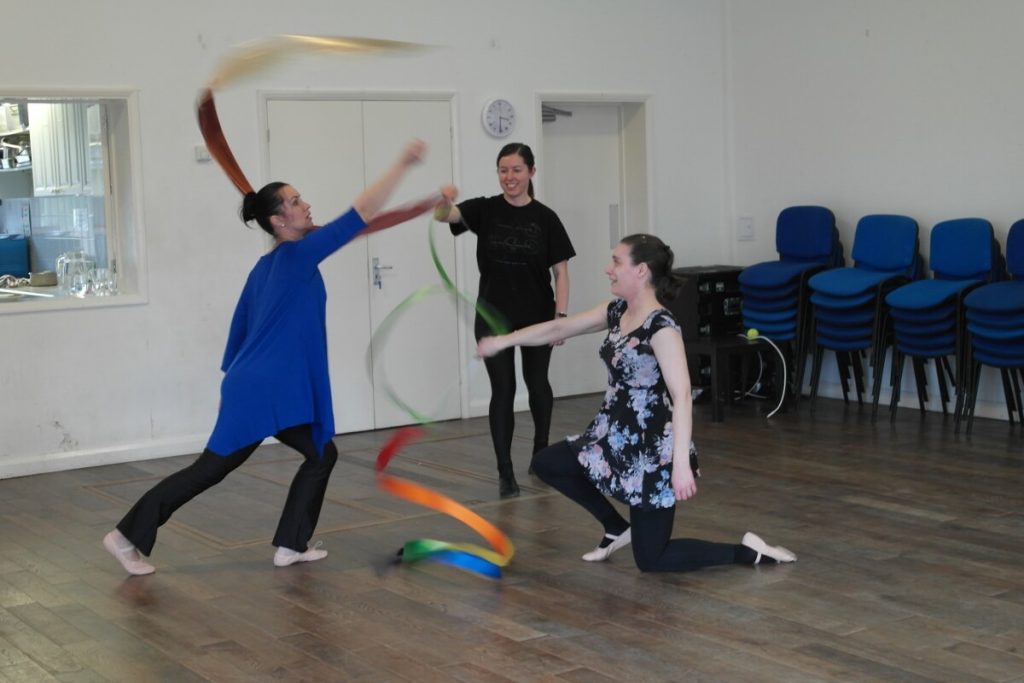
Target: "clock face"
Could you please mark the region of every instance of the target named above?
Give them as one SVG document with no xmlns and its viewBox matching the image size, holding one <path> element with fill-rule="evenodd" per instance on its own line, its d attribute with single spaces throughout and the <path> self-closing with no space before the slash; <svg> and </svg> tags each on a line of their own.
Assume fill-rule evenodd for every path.
<svg viewBox="0 0 1024 683">
<path fill-rule="evenodd" d="M 506 137 L 513 131 L 516 119 L 516 113 L 512 104 L 505 99 L 495 99 L 486 104 L 483 111 L 483 126 L 490 135 L 497 137 Z"/>
</svg>

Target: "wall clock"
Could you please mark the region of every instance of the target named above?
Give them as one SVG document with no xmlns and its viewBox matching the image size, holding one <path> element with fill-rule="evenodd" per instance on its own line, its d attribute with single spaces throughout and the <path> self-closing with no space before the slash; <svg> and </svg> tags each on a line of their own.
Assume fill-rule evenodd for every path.
<svg viewBox="0 0 1024 683">
<path fill-rule="evenodd" d="M 482 124 L 487 133 L 494 137 L 500 138 L 507 137 L 514 130 L 516 119 L 516 112 L 514 107 L 508 100 L 497 98 L 488 101 L 485 105 L 482 112 Z"/>
</svg>

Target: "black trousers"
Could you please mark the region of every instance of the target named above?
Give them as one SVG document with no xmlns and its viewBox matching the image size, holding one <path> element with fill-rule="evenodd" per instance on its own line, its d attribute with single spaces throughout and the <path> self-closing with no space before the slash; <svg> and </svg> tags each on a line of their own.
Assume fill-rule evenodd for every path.
<svg viewBox="0 0 1024 683">
<path fill-rule="evenodd" d="M 630 522 L 626 521 L 604 495 L 600 493 L 587 476 L 576 455 L 564 440 L 548 447 L 534 456 L 532 465 L 535 474 L 545 482 L 584 508 L 602 524 L 606 533 L 617 534 L 631 527 L 633 557 L 638 568 L 645 572 L 683 572 L 710 566 L 737 563 L 737 551 L 742 551 L 742 546 L 687 538 L 671 539 L 676 508 L 650 508 L 630 507 Z"/>
<path fill-rule="evenodd" d="M 489 406 L 489 425 L 500 474 L 511 474 L 513 470 L 511 456 L 514 426 L 514 405 L 516 386 L 514 347 L 503 351 L 484 361 L 491 387 L 491 398 Z M 534 347 L 520 347 L 524 379 L 528 392 L 530 410 L 534 424 L 533 454 L 547 446 L 553 408 L 553 392 L 548 379 L 548 371 L 552 349 L 549 345 Z"/>
<path fill-rule="evenodd" d="M 155 543 L 158 527 L 164 524 L 178 508 L 221 481 L 232 471 L 245 462 L 262 442 L 256 442 L 224 457 L 207 449 L 189 466 L 167 477 L 146 492 L 118 524 L 117 529 L 145 555 L 149 556 Z M 317 524 L 330 475 L 337 459 L 337 450 L 333 442 L 328 442 L 321 457 L 312 438 L 311 424 L 284 429 L 275 436 L 278 440 L 303 455 L 304 461 L 292 481 L 273 542 L 275 546 L 304 552 Z"/>
</svg>

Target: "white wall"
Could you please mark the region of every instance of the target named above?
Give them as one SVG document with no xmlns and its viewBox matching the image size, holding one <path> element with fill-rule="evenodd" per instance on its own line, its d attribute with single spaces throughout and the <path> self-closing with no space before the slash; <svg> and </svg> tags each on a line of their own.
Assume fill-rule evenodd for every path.
<svg viewBox="0 0 1024 683">
<path fill-rule="evenodd" d="M 732 262 L 743 265 L 774 257 L 774 223 L 780 209 L 793 204 L 822 204 L 835 211 L 849 256 L 856 220 L 869 213 L 903 213 L 917 219 L 926 256 L 930 226 L 942 220 L 976 215 L 992 221 L 1002 245 L 1010 224 L 1024 216 L 1021 182 L 1024 172 L 1024 91 L 1018 86 L 1024 49 L 1018 33 L 1024 22 L 1024 5 L 1016 0 L 726 0 L 728 138 L 730 183 L 727 228 L 734 233 L 736 216 L 754 216 L 756 240 L 752 242 L 729 241 Z M 1006 416 L 997 374 L 985 374 L 978 414 Z M 906 383 L 903 405 L 917 404 L 911 383 Z M 836 381 L 832 370 L 823 373 L 823 380 Z M 823 393 L 838 395 L 835 383 Z"/>
<path fill-rule="evenodd" d="M 215 164 L 196 164 L 192 148 L 201 142 L 193 109 L 197 91 L 234 45 L 276 33 L 354 35 L 430 43 L 438 48 L 416 57 L 299 58 L 227 89 L 217 97 L 221 121 L 238 159 L 254 184 L 263 183 L 257 106 L 259 90 L 332 90 L 348 92 L 456 92 L 456 176 L 465 196 L 497 193 L 492 163 L 499 144 L 483 135 L 478 112 L 486 98 L 503 95 L 523 111 L 516 137 L 533 144 L 539 137 L 538 93 L 634 93 L 648 95 L 654 226 L 676 247 L 683 264 L 720 261 L 727 246 L 721 235 L 726 186 L 723 118 L 723 5 L 713 0 L 524 0 L 511 4 L 490 0 L 441 0 L 425 3 L 398 0 L 299 2 L 288 5 L 264 0 L 94 1 L 86 3 L 0 1 L 4 16 L 17 16 L 18 29 L 5 31 L 4 49 L 19 68 L 4 68 L 0 88 L 132 88 L 140 94 L 144 226 L 148 269 L 148 298 L 145 304 L 113 308 L 0 314 L 4 352 L 0 365 L 0 477 L 197 451 L 205 442 L 217 408 L 220 360 L 229 317 L 245 276 L 265 244 L 236 219 L 239 196 Z M 460 265 L 475 269 L 471 239 L 460 240 Z"/>
</svg>

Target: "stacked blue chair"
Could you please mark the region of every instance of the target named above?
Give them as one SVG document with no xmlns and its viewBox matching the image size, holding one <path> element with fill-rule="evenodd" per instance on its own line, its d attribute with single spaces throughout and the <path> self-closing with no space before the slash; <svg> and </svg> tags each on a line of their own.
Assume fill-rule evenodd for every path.
<svg viewBox="0 0 1024 683">
<path fill-rule="evenodd" d="M 974 290 L 964 298 L 968 333 L 968 350 L 970 366 L 967 376 L 967 396 L 963 410 L 967 416 L 967 434 L 971 431 L 982 365 L 1000 370 L 1009 419 L 1012 425 L 1015 411 L 1024 425 L 1024 406 L 1021 401 L 1020 378 L 1024 380 L 1024 220 L 1020 220 L 1011 225 L 1006 244 L 1006 266 L 1011 276 L 1010 280 L 983 285 Z"/>
<path fill-rule="evenodd" d="M 824 351 L 829 350 L 835 352 L 840 371 L 844 400 L 848 401 L 847 369 L 852 367 L 859 404 L 864 390 L 863 374 L 860 361 L 861 354 L 870 349 L 870 365 L 873 369 L 873 412 L 877 407 L 885 355 L 889 342 L 888 320 L 884 308 L 884 297 L 889 291 L 918 277 L 921 270 L 917 222 L 911 218 L 897 215 L 867 215 L 860 220 L 856 228 L 852 251 L 853 267 L 827 270 L 809 278 L 814 320 L 814 348 L 810 394 L 812 406 L 817 394 Z"/>
<path fill-rule="evenodd" d="M 885 299 L 893 325 L 893 384 L 890 405 L 890 418 L 894 420 L 901 393 L 903 367 L 907 358 L 911 359 L 914 369 L 920 412 L 924 413 L 928 399 L 926 391 L 926 362 L 934 359 L 943 414 L 947 414 L 948 391 L 947 377 L 957 390 L 957 416 L 964 397 L 966 359 L 964 355 L 964 320 L 963 298 L 975 287 L 1000 279 L 1002 268 L 1000 252 L 991 223 L 981 218 L 964 218 L 937 223 L 932 229 L 930 239 L 930 262 L 934 278 L 909 283 L 890 292 Z M 955 375 L 949 363 L 949 356 L 955 357 L 956 371 Z"/>
<path fill-rule="evenodd" d="M 806 284 L 809 277 L 823 269 L 843 265 L 843 252 L 833 212 L 822 206 L 793 206 L 785 209 L 778 216 L 776 230 L 776 247 L 780 259 L 754 264 L 744 269 L 739 276 L 742 299 L 743 326 L 747 329 L 757 329 L 760 334 L 785 346 L 794 380 L 788 385 L 795 388 L 795 397 L 799 398 L 809 333 L 808 317 L 809 303 Z"/>
</svg>

